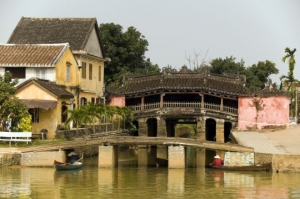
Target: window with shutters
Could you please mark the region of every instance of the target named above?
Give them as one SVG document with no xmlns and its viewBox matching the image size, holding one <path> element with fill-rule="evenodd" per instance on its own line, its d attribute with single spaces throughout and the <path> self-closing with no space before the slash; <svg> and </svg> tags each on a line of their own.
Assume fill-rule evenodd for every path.
<svg viewBox="0 0 300 199">
<path fill-rule="evenodd" d="M 92 80 L 92 71 L 93 73 L 92 68 L 93 68 L 92 64 L 89 64 L 89 80 Z"/>
<path fill-rule="evenodd" d="M 30 114 L 32 119 L 32 123 L 39 123 L 39 108 L 32 108 L 28 109 L 28 111 L 29 115 Z"/>
<path fill-rule="evenodd" d="M 69 82 L 70 82 L 70 65 L 67 65 L 66 68 L 66 81 Z"/>
<path fill-rule="evenodd" d="M 86 62 L 82 62 L 82 78 L 86 79 Z"/>
<path fill-rule="evenodd" d="M 98 80 L 99 81 L 101 81 L 101 74 L 102 76 L 101 70 L 101 66 L 99 66 Z"/>
</svg>

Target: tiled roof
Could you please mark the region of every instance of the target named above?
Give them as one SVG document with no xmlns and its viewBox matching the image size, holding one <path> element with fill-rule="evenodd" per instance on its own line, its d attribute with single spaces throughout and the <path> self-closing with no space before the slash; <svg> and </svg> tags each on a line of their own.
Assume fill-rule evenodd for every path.
<svg viewBox="0 0 300 199">
<path fill-rule="evenodd" d="M 32 78 L 30 79 L 29 79 L 17 86 L 17 90 L 18 90 L 27 85 L 31 83 L 35 83 L 39 85 L 45 89 L 59 98 L 73 98 L 74 96 L 74 95 L 66 90 L 61 86 L 56 84 L 55 83 L 48 80 L 45 80 L 37 78 Z"/>
<path fill-rule="evenodd" d="M 33 45 L 25 44 L 2 44 L 0 47 L 0 66 L 8 67 L 20 67 L 18 66 L 25 67 L 54 67 L 63 54 L 69 46 L 68 44 L 31 44 Z"/>
<path fill-rule="evenodd" d="M 243 81 L 237 78 L 228 77 L 217 75 L 209 74 L 201 73 L 203 74 L 195 73 L 173 73 L 165 74 L 161 74 L 139 77 L 135 77 L 127 78 L 124 82 L 122 87 L 115 91 L 116 94 L 123 94 L 128 95 L 140 93 L 149 93 L 157 91 L 168 92 L 200 92 L 203 90 L 210 92 L 222 94 L 234 95 L 236 96 L 242 94 L 248 94 L 250 91 L 243 85 Z"/>
<path fill-rule="evenodd" d="M 28 18 L 22 17 L 10 37 L 7 43 L 14 44 L 40 44 L 47 43 L 51 44 L 56 43 L 69 43 L 72 50 L 83 50 L 90 35 L 94 27 L 96 30 L 100 45 L 101 45 L 99 33 L 99 28 L 97 23 L 96 18 Z"/>
</svg>

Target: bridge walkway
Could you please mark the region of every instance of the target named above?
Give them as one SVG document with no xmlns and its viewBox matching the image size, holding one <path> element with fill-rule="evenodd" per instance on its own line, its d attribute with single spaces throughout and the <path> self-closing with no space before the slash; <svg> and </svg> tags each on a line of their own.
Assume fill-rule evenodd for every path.
<svg viewBox="0 0 300 199">
<path fill-rule="evenodd" d="M 122 136 L 109 136 L 105 137 L 102 137 L 90 139 L 79 139 L 72 141 L 67 141 L 59 143 L 54 143 L 41 145 L 24 147 L 18 150 L 23 153 L 30 152 L 49 151 L 62 150 L 74 148 L 79 147 L 97 145 L 163 145 L 167 146 L 172 145 L 178 145 L 190 147 L 201 148 L 216 150 L 220 150 L 242 152 L 254 152 L 253 148 L 236 144 L 223 143 L 219 143 L 207 141 L 199 141 L 194 139 L 182 138 L 158 137 L 144 137 Z"/>
</svg>

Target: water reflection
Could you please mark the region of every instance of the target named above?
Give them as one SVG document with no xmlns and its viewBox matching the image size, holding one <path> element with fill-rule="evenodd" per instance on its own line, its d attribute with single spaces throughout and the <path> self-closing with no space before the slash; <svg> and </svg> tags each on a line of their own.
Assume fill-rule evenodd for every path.
<svg viewBox="0 0 300 199">
<path fill-rule="evenodd" d="M 0 169 L 0 198 L 29 198 L 27 199 L 60 198 L 117 198 L 130 199 L 140 197 L 144 199 L 163 198 L 163 199 L 184 198 L 241 198 L 261 198 L 265 199 L 272 198 L 278 199 L 295 198 L 300 198 L 300 173 L 288 173 L 224 171 L 204 168 L 195 166 L 197 161 L 204 158 L 191 151 L 191 155 L 188 168 L 184 169 L 169 169 L 165 167 L 145 166 L 138 166 L 138 156 L 139 154 L 137 150 L 125 150 L 119 152 L 119 166 L 116 168 L 97 168 L 98 157 L 85 158 L 83 168 L 79 170 L 67 171 L 57 171 L 53 168 L 4 168 Z M 148 160 L 152 158 L 148 156 L 152 152 L 148 150 L 147 158 L 141 158 Z M 165 151 L 159 150 L 164 155 Z"/>
</svg>

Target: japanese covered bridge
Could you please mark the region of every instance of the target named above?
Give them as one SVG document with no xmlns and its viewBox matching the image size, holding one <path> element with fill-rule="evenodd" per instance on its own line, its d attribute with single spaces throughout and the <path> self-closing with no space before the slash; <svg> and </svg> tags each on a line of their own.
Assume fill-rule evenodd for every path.
<svg viewBox="0 0 300 199">
<path fill-rule="evenodd" d="M 222 143 L 229 141 L 231 129 L 237 124 L 238 118 L 238 97 L 241 95 L 250 95 L 250 91 L 244 86 L 246 82 L 245 76 L 227 76 L 212 74 L 203 68 L 192 72 L 184 65 L 179 72 L 170 68 L 164 68 L 162 73 L 158 74 L 128 77 L 124 78 L 124 82 L 121 88 L 111 93 L 110 98 L 111 104 L 117 105 L 122 103 L 133 110 L 137 129 L 136 135 L 140 136 L 155 137 L 178 137 L 195 135 L 198 140 L 216 141 Z M 192 124 L 193 128 L 179 128 L 180 124 Z"/>
</svg>

